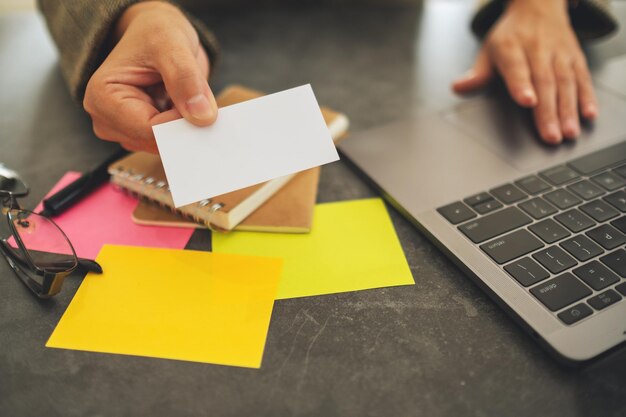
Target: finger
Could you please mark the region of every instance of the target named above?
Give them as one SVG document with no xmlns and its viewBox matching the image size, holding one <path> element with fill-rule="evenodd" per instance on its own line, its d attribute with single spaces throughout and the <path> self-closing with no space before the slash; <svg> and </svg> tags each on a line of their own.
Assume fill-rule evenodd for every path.
<svg viewBox="0 0 626 417">
<path fill-rule="evenodd" d="M 196 60 L 199 66 L 204 79 L 208 80 L 210 71 L 210 65 L 208 56 L 203 46 L 200 45 L 196 54 Z"/>
<path fill-rule="evenodd" d="M 173 104 L 167 92 L 163 83 L 158 83 L 151 86 L 145 88 L 146 93 L 149 95 L 154 103 L 154 106 L 161 112 L 168 110 L 172 108 Z"/>
<path fill-rule="evenodd" d="M 136 152 L 143 151 L 158 154 L 158 151 L 153 151 L 136 145 L 132 143 L 126 142 L 121 142 L 120 145 L 126 150 L 130 152 Z"/>
<path fill-rule="evenodd" d="M 160 113 L 154 116 L 150 121 L 152 126 L 159 124 L 164 123 L 182 118 L 182 116 L 176 108 L 171 109 Z"/>
<path fill-rule="evenodd" d="M 140 88 L 127 85 L 109 84 L 97 90 L 96 96 L 90 98 L 85 105 L 94 120 L 98 121 L 100 126 L 109 126 L 109 136 L 111 131 L 118 132 L 119 136 L 112 139 L 118 141 L 135 141 L 139 143 L 143 142 L 146 148 L 155 148 L 154 138 L 150 121 L 153 117 L 159 114 L 150 96 Z"/>
<path fill-rule="evenodd" d="M 566 138 L 573 139 L 577 137 L 580 132 L 580 128 L 577 104 L 577 95 L 576 80 L 572 63 L 570 59 L 562 56 L 557 56 L 554 61 L 554 70 L 557 89 L 558 111 L 562 135 Z"/>
<path fill-rule="evenodd" d="M 159 153 L 155 142 L 151 141 L 137 140 L 136 138 L 127 136 L 125 134 L 109 124 L 105 121 L 98 118 L 93 118 L 93 130 L 98 138 L 108 141 L 116 142 L 128 150 L 139 151 L 145 151 L 153 153 Z"/>
<path fill-rule="evenodd" d="M 455 92 L 461 94 L 467 93 L 483 87 L 492 79 L 494 74 L 492 65 L 486 50 L 483 46 L 479 53 L 472 68 L 453 83 L 452 87 Z"/>
<path fill-rule="evenodd" d="M 107 124 L 102 121 L 92 117 L 92 129 L 95 135 L 100 139 L 107 141 L 116 142 L 120 143 L 125 140 L 125 137 L 116 130 L 112 128 Z"/>
<path fill-rule="evenodd" d="M 598 116 L 599 110 L 590 73 L 584 57 L 574 62 L 574 71 L 576 79 L 579 106 L 581 114 L 585 119 L 592 120 Z"/>
<path fill-rule="evenodd" d="M 535 122 L 541 137 L 546 143 L 557 144 L 562 141 L 562 135 L 558 118 L 557 109 L 557 93 L 553 67 L 551 64 L 549 55 L 543 54 L 535 54 L 530 60 L 532 71 L 532 79 L 538 98 L 537 104 L 534 109 L 534 114 Z"/>
<path fill-rule="evenodd" d="M 531 73 L 529 63 L 524 50 L 516 44 L 503 43 L 490 49 L 491 56 L 496 67 L 506 83 L 509 92 L 512 98 L 520 105 L 526 107 L 532 107 L 536 105 L 538 100 L 536 91 L 532 84 Z"/>
<path fill-rule="evenodd" d="M 199 65 L 195 56 L 190 47 L 181 46 L 181 42 L 176 42 L 176 38 L 162 47 L 156 63 L 157 68 L 162 75 L 165 87 L 175 106 L 184 118 L 197 125 L 211 125 L 217 117 L 217 106 L 213 95 L 210 89 L 205 75 Z"/>
</svg>

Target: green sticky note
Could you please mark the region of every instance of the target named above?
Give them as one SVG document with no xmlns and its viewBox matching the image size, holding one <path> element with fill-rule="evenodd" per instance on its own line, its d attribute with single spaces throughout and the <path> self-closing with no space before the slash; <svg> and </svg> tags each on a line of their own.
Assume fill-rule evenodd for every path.
<svg viewBox="0 0 626 417">
<path fill-rule="evenodd" d="M 320 204 L 315 207 L 312 231 L 307 234 L 285 234 L 250 232 L 213 233 L 213 252 L 224 253 L 283 258 L 283 271 L 276 299 L 284 299 L 402 285 L 413 285 L 414 281 L 409 267 L 385 206 L 380 198 Z"/>
</svg>

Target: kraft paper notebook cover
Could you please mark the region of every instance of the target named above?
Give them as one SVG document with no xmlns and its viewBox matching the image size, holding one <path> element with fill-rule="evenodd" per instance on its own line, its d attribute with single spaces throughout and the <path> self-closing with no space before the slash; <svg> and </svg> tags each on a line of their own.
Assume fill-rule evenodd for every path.
<svg viewBox="0 0 626 417">
<path fill-rule="evenodd" d="M 138 223 L 155 225 L 160 224 L 182 226 L 180 215 L 201 225 L 219 229 L 230 230 L 239 225 L 238 230 L 294 232 L 307 232 L 310 228 L 319 175 L 319 167 L 299 173 L 279 178 L 263 183 L 175 209 L 172 199 L 167 187 L 166 179 L 161 162 L 158 156 L 138 151 L 113 164 L 109 169 L 112 182 L 154 204 L 155 203 L 176 213 L 171 214 L 164 210 L 148 208 L 142 203 L 133 217 Z M 262 93 L 239 86 L 231 86 L 223 91 L 216 99 L 220 107 L 259 97 Z M 347 130 L 348 120 L 344 115 L 322 108 L 322 112 L 334 140 L 342 137 Z M 294 186 L 283 188 L 293 179 L 299 180 Z"/>
<path fill-rule="evenodd" d="M 286 233 L 306 233 L 310 230 L 318 186 L 320 168 L 316 167 L 298 174 L 278 192 L 234 228 L 239 231 L 275 232 Z M 198 223 L 185 220 L 175 213 L 145 201 L 140 201 L 132 215 L 132 220 L 138 224 L 152 226 L 161 226 L 199 228 L 206 227 Z"/>
</svg>

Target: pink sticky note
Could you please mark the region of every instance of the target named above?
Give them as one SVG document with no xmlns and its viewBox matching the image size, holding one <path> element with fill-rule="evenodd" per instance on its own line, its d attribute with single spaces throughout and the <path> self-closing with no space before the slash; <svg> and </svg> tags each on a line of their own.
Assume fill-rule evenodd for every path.
<svg viewBox="0 0 626 417">
<path fill-rule="evenodd" d="M 95 259 L 104 244 L 180 249 L 184 248 L 193 233 L 193 229 L 185 228 L 145 226 L 135 224 L 132 220 L 131 216 L 138 203 L 136 199 L 115 188 L 108 182 L 63 213 L 53 219 L 65 233 L 71 242 L 78 257 Z M 81 173 L 68 171 L 47 195 L 51 195 L 79 177 Z M 41 202 L 34 211 L 37 212 L 43 208 Z"/>
</svg>

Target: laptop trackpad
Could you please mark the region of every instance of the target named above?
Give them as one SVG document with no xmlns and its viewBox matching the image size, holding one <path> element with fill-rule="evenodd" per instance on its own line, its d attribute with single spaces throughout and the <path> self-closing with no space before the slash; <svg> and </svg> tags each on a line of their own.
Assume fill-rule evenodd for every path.
<svg viewBox="0 0 626 417">
<path fill-rule="evenodd" d="M 461 103 L 445 113 L 444 117 L 458 127 L 480 145 L 523 172 L 537 171 L 620 141 L 626 137 L 624 122 L 626 115 L 626 100 L 606 90 L 599 86 L 596 91 L 600 107 L 600 115 L 593 125 L 584 126 L 581 136 L 575 141 L 565 141 L 561 146 L 550 146 L 542 143 L 535 129 L 531 112 L 520 108 L 508 98 L 501 95 L 485 96 Z"/>
</svg>

